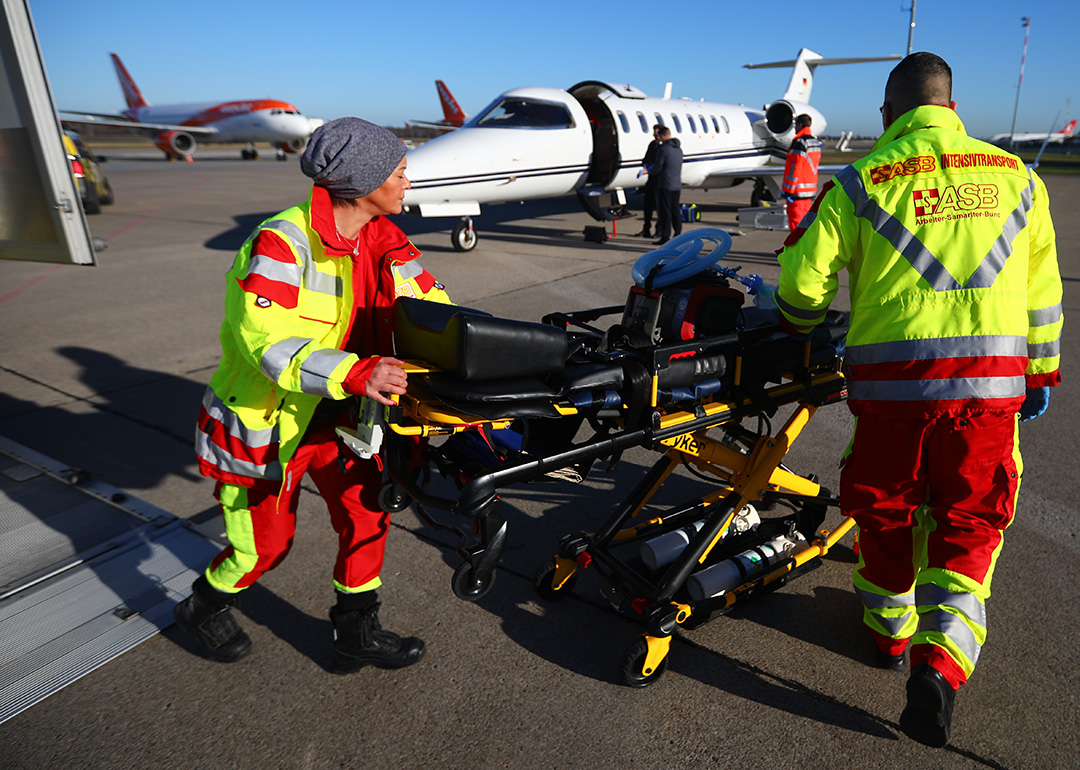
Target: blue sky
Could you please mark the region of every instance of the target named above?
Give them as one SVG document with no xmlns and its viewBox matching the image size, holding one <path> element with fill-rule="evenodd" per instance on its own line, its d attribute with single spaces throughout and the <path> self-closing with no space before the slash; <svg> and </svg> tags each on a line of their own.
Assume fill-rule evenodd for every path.
<svg viewBox="0 0 1080 770">
<path fill-rule="evenodd" d="M 144 0 L 29 0 L 58 108 L 115 113 L 125 105 L 108 54 L 118 52 L 148 101 L 159 104 L 273 97 L 291 102 L 307 115 L 328 119 L 352 114 L 387 126 L 442 117 L 433 80 L 443 78 L 467 113 L 474 114 L 505 90 L 523 85 L 567 88 L 583 79 L 630 83 L 651 95 L 662 95 L 666 81 L 674 82 L 673 96 L 759 106 L 781 96 L 789 75 L 787 69 L 745 70 L 743 64 L 792 59 L 803 46 L 828 57 L 906 54 L 911 0 L 883 0 L 662 3 L 547 0 L 539 4 L 486 0 L 471 2 L 327 0 L 307 4 L 284 1 L 149 3 Z M 970 133 L 981 137 L 1011 129 L 1024 34 L 1021 16 L 1033 19 L 1016 131 L 1046 131 L 1059 113 L 1080 117 L 1080 92 L 1075 93 L 1080 3 L 1046 0 L 921 0 L 917 5 L 914 50 L 930 50 L 944 57 L 954 69 L 954 98 Z M 828 119 L 830 133 L 848 130 L 873 136 L 880 132 L 878 108 L 891 63 L 878 63 L 819 68 L 811 101 Z"/>
</svg>

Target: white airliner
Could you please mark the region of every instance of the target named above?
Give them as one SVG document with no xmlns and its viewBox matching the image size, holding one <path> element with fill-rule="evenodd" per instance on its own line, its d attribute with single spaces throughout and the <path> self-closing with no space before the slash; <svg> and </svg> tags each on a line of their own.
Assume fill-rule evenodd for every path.
<svg viewBox="0 0 1080 770">
<path fill-rule="evenodd" d="M 792 67 L 792 76 L 783 97 L 758 110 L 731 104 L 670 98 L 670 83 L 664 98 L 650 97 L 632 85 L 585 80 L 567 90 L 539 87 L 518 88 L 504 93 L 462 127 L 408 151 L 408 174 L 413 186 L 405 195 L 405 211 L 426 216 L 462 217 L 452 231 L 452 245 L 461 252 L 474 248 L 477 238 L 472 219 L 484 204 L 577 194 L 588 211 L 599 219 L 612 219 L 625 199 L 622 191 L 645 184 L 641 162 L 651 138 L 653 124 L 668 125 L 683 150 L 682 182 L 685 187 L 720 188 L 755 179 L 752 203 L 761 199 L 765 192 L 780 193 L 775 177 L 783 174 L 783 165 L 767 165 L 772 158 L 783 160 L 794 133 L 794 117 L 803 113 L 811 114 L 813 133 L 820 135 L 827 128 L 824 116 L 809 104 L 815 68 L 824 65 L 897 60 L 900 56 L 830 59 L 803 48 L 795 60 L 752 65 L 747 68 Z"/>
<path fill-rule="evenodd" d="M 119 126 L 152 135 L 157 146 L 169 159 L 189 159 L 196 149 L 196 137 L 209 142 L 232 143 L 247 143 L 241 154 L 244 159 L 256 159 L 258 155 L 254 147 L 254 142 L 266 142 L 276 146 L 281 153 L 296 153 L 304 148 L 312 129 L 310 121 L 291 103 L 270 99 L 258 99 L 208 103 L 191 103 L 168 105 L 152 105 L 147 102 L 117 55 L 113 53 L 111 57 L 128 107 L 117 116 L 64 111 L 65 115 L 79 116 L 62 118 L 63 124 L 98 126 Z"/>
<path fill-rule="evenodd" d="M 991 143 L 1002 145 L 1025 143 L 1041 143 L 1062 144 L 1067 139 L 1073 136 L 1078 120 L 1072 119 L 1060 131 L 1047 133 L 1018 133 L 1014 134 L 1004 133 L 995 135 L 989 139 Z"/>
</svg>

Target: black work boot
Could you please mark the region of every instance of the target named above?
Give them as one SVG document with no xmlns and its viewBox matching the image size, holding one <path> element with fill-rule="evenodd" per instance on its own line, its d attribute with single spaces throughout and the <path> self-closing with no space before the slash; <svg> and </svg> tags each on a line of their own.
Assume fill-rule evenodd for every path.
<svg viewBox="0 0 1080 770">
<path fill-rule="evenodd" d="M 904 652 L 897 654 L 890 654 L 880 649 L 875 647 L 875 662 L 878 667 L 883 669 L 901 672 L 907 670 L 908 664 Z"/>
<path fill-rule="evenodd" d="M 418 662 L 425 653 L 425 644 L 421 639 L 414 637 L 403 638 L 392 632 L 382 629 L 378 616 L 379 602 L 372 602 L 366 609 L 343 609 L 343 601 L 329 611 L 334 630 L 334 641 L 333 672 L 340 674 L 352 673 L 367 665 L 391 669 L 402 668 Z"/>
<path fill-rule="evenodd" d="M 942 674 L 934 668 L 924 663 L 912 668 L 911 675 L 907 683 L 907 703 L 900 717 L 900 727 L 907 736 L 925 745 L 937 748 L 943 747 L 948 743 L 955 696 L 955 691 Z"/>
<path fill-rule="evenodd" d="M 194 633 L 204 657 L 215 661 L 228 663 L 238 661 L 250 652 L 251 641 L 232 616 L 230 607 L 236 595 L 216 590 L 209 583 L 204 574 L 194 581 L 192 595 L 174 607 L 173 616 L 177 624 L 186 631 Z"/>
</svg>

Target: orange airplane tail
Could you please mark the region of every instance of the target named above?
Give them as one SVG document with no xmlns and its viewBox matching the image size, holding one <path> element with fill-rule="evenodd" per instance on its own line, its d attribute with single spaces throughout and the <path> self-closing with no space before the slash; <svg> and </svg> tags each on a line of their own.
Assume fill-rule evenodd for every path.
<svg viewBox="0 0 1080 770">
<path fill-rule="evenodd" d="M 466 116 L 444 82 L 440 80 L 436 80 L 436 84 L 443 110 L 445 119 L 444 122 L 457 127 L 463 125 Z"/>
<path fill-rule="evenodd" d="M 1061 134 L 1067 137 L 1072 136 L 1076 127 L 1078 121 L 1075 119 L 1073 119 L 1062 128 Z"/>
<path fill-rule="evenodd" d="M 113 61 L 117 76 L 127 104 L 128 108 L 132 110 L 148 106 L 148 102 L 144 98 L 137 86 L 120 59 L 114 52 L 110 54 Z"/>
</svg>

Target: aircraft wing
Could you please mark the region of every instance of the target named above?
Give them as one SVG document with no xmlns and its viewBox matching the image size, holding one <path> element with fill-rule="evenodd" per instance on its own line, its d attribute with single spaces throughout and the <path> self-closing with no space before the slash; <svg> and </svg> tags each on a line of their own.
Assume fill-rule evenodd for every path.
<svg viewBox="0 0 1080 770">
<path fill-rule="evenodd" d="M 710 173 L 707 179 L 719 179 L 773 177 L 782 176 L 784 172 L 784 165 L 766 165 L 750 167 L 727 169 Z M 840 165 L 820 165 L 818 171 L 820 175 L 834 175 L 845 167 Z M 701 186 L 708 187 L 707 183 Z"/>
<path fill-rule="evenodd" d="M 89 113 L 71 113 L 63 110 L 63 115 L 71 115 L 75 117 L 61 117 L 62 124 L 75 125 L 104 126 L 125 128 L 141 132 L 156 134 L 165 131 L 179 131 L 198 136 L 209 137 L 218 133 L 218 129 L 211 127 L 205 127 L 163 124 L 143 123 L 127 120 L 117 116 L 106 116 Z"/>
<path fill-rule="evenodd" d="M 425 128 L 430 128 L 445 131 L 452 131 L 457 129 L 458 127 L 444 123 L 415 120 L 410 120 L 406 123 L 411 126 L 415 126 Z"/>
</svg>

